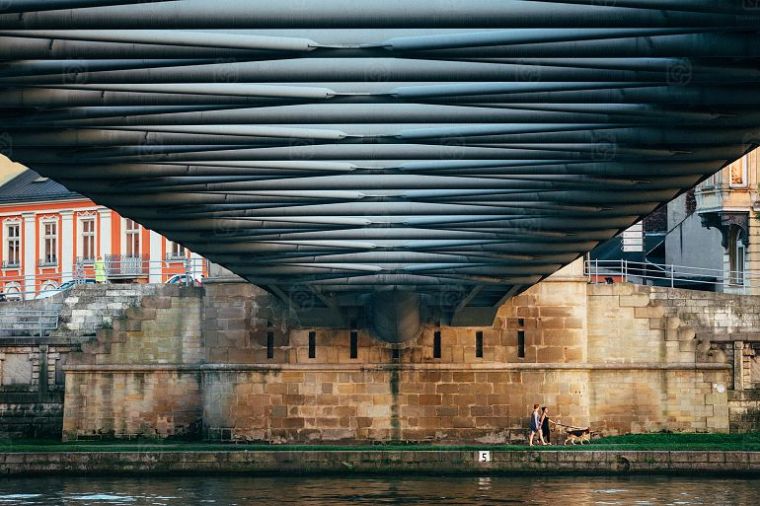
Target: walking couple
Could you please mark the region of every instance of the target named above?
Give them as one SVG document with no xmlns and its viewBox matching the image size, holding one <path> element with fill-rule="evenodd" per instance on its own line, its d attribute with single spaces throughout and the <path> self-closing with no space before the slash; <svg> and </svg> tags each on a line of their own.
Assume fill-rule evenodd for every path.
<svg viewBox="0 0 760 506">
<path fill-rule="evenodd" d="M 533 446 L 534 436 L 537 434 L 542 445 L 551 445 L 550 438 L 550 429 L 549 424 L 554 422 L 549 419 L 549 414 L 547 406 L 542 407 L 537 403 L 536 403 L 532 412 L 530 422 L 529 446 Z"/>
</svg>

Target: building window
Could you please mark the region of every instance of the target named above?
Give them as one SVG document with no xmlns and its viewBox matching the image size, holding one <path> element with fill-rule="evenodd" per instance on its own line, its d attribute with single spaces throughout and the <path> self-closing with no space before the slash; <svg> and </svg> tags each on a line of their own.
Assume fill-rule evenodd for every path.
<svg viewBox="0 0 760 506">
<path fill-rule="evenodd" d="M 184 247 L 180 243 L 171 241 L 171 246 L 170 253 L 170 257 L 175 259 L 180 258 L 184 258 L 186 255 L 186 251 Z"/>
<path fill-rule="evenodd" d="M 736 226 L 731 226 L 729 232 L 728 250 L 729 258 L 729 281 L 731 285 L 738 286 L 744 286 L 744 281 L 745 251 L 745 246 L 743 238 L 744 234 L 741 228 Z"/>
<path fill-rule="evenodd" d="M 5 258 L 4 267 L 18 267 L 20 264 L 20 223 L 7 223 L 5 231 Z"/>
<path fill-rule="evenodd" d="M 518 358 L 525 358 L 525 334 L 524 330 L 518 330 L 517 335 L 517 354 Z"/>
<path fill-rule="evenodd" d="M 22 298 L 21 285 L 17 282 L 10 282 L 6 283 L 3 289 L 3 293 L 7 301 L 8 300 L 21 300 Z"/>
<path fill-rule="evenodd" d="M 358 358 L 358 334 L 356 330 L 350 330 L 350 359 L 354 359 Z"/>
<path fill-rule="evenodd" d="M 747 188 L 747 156 L 743 156 L 740 160 L 738 160 L 729 166 L 730 175 L 729 182 L 729 186 L 732 188 Z"/>
<path fill-rule="evenodd" d="M 43 252 L 42 265 L 57 265 L 57 247 L 58 241 L 57 226 L 57 222 L 53 221 L 42 222 L 43 230 Z"/>
<path fill-rule="evenodd" d="M 310 331 L 308 335 L 308 358 L 312 359 L 316 358 L 316 331 Z"/>
<path fill-rule="evenodd" d="M 441 359 L 441 332 L 442 331 L 438 330 L 434 332 L 433 351 L 433 358 L 437 359 Z"/>
<path fill-rule="evenodd" d="M 481 331 L 477 331 L 476 334 L 476 343 L 475 350 L 476 358 L 483 358 L 483 332 Z"/>
<path fill-rule="evenodd" d="M 267 324 L 268 329 L 266 335 L 266 339 L 267 359 L 274 359 L 274 333 L 272 329 L 272 325 L 271 321 L 268 321 Z"/>
<path fill-rule="evenodd" d="M 140 227 L 138 223 L 130 219 L 125 219 L 125 257 L 135 258 L 140 256 Z"/>
<path fill-rule="evenodd" d="M 643 222 L 638 222 L 624 231 L 622 235 L 622 252 L 643 252 L 644 243 L 643 242 Z"/>
<path fill-rule="evenodd" d="M 81 219 L 81 233 L 82 241 L 81 260 L 87 262 L 93 262 L 95 259 L 95 219 L 93 218 Z"/>
</svg>

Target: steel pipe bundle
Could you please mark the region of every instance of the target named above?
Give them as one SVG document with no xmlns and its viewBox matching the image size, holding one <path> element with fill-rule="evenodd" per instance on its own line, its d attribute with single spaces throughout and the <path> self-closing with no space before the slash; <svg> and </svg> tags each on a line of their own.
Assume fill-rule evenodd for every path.
<svg viewBox="0 0 760 506">
<path fill-rule="evenodd" d="M 401 291 L 398 300 L 415 300 L 415 310 L 455 324 L 486 324 L 502 302 L 614 235 L 760 143 L 760 8 L 745 0 L 423 0 L 416 2 L 396 0 L 167 0 L 150 2 L 121 0 L 0 0 L 0 152 L 200 253 L 280 297 L 307 321 L 381 300 L 384 308 L 395 298 L 378 294 Z"/>
</svg>

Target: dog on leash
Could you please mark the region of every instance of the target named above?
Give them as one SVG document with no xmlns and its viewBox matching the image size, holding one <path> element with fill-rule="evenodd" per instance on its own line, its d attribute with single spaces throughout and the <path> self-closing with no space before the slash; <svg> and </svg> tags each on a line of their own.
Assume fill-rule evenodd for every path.
<svg viewBox="0 0 760 506">
<path fill-rule="evenodd" d="M 581 429 L 567 430 L 566 432 L 567 436 L 563 445 L 567 445 L 569 443 L 573 445 L 579 444 L 583 445 L 591 442 L 591 432 L 590 428 Z"/>
</svg>

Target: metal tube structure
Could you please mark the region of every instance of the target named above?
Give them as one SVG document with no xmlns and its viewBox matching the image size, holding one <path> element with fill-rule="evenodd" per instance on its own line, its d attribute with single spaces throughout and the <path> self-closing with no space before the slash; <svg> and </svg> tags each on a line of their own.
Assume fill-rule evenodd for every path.
<svg viewBox="0 0 760 506">
<path fill-rule="evenodd" d="M 500 304 L 621 231 L 760 143 L 760 9 L 746 0 L 454 0 L 215 0 L 4 0 L 0 4 L 0 152 L 198 252 L 278 296 L 306 323 L 336 324 L 365 305 L 388 342 L 416 336 L 425 314 L 455 325 L 487 325 Z M 378 320 L 388 313 L 407 323 Z"/>
</svg>

